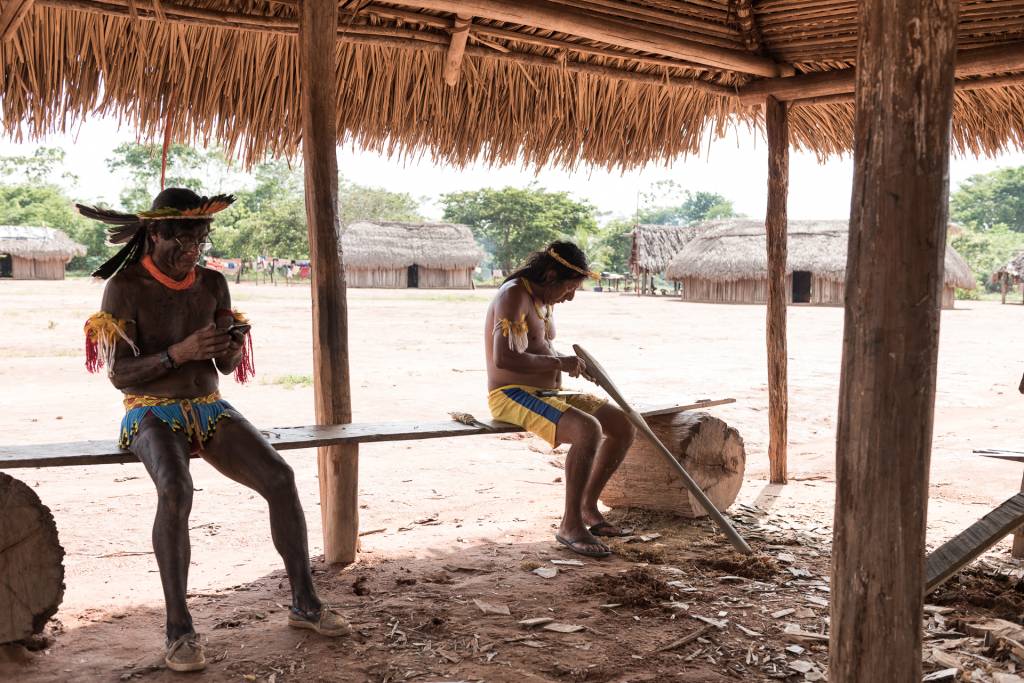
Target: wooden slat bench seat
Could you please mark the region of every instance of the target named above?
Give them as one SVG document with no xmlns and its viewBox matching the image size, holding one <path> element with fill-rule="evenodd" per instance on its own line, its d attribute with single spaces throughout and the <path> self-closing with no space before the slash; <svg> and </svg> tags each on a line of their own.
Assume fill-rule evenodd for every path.
<svg viewBox="0 0 1024 683">
<path fill-rule="evenodd" d="M 273 447 L 279 451 L 342 444 L 418 440 L 487 434 L 522 432 L 521 428 L 507 423 L 492 421 L 480 421 L 475 425 L 468 425 L 450 420 L 437 422 L 418 422 L 356 423 L 340 425 L 308 426 L 275 428 L 261 430 Z M 115 441 L 99 440 L 91 441 L 12 446 L 0 446 L 0 470 L 27 468 L 127 463 L 138 461 L 131 452 L 119 449 Z M 678 404 L 644 410 L 643 414 L 647 417 L 734 403 L 735 399 L 703 400 L 688 404 Z"/>
</svg>

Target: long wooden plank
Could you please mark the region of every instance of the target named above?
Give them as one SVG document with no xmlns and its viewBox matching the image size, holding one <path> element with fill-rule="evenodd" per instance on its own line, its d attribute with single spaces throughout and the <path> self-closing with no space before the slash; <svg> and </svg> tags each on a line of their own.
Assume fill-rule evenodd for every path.
<svg viewBox="0 0 1024 683">
<path fill-rule="evenodd" d="M 407 422 L 363 423 L 336 425 L 315 425 L 264 429 L 263 433 L 274 448 L 280 451 L 336 445 L 428 439 L 519 432 L 524 430 L 514 425 L 495 421 L 479 421 L 479 426 L 471 426 L 450 420 L 433 422 Z M 106 440 L 58 443 L 0 446 L 0 470 L 47 467 L 129 463 L 137 460 L 131 452 L 120 450 L 115 442 Z M 736 399 L 729 398 L 649 408 L 641 413 L 646 417 L 650 417 L 734 403 Z"/>
<path fill-rule="evenodd" d="M 738 94 L 739 103 L 743 105 L 754 105 L 762 102 L 769 95 L 782 100 L 802 99 L 823 96 L 853 93 L 856 77 L 854 68 L 804 74 L 787 78 L 758 79 L 739 89 Z M 961 51 L 957 56 L 955 76 L 961 78 L 1019 70 L 1024 69 L 1024 42 L 994 47 Z"/>
<path fill-rule="evenodd" d="M 762 76 L 774 77 L 792 74 L 792 67 L 778 64 L 770 59 L 739 50 L 716 47 L 680 38 L 661 32 L 650 30 L 631 22 L 615 20 L 576 10 L 566 9 L 540 0 L 392 0 L 392 4 L 475 16 L 481 18 L 534 27 L 603 42 L 608 44 L 686 60 L 720 69 L 724 69 Z"/>
<path fill-rule="evenodd" d="M 1017 493 L 981 519 L 935 550 L 928 556 L 926 566 L 926 594 L 932 591 L 972 561 L 1024 523 L 1024 493 Z"/>
</svg>

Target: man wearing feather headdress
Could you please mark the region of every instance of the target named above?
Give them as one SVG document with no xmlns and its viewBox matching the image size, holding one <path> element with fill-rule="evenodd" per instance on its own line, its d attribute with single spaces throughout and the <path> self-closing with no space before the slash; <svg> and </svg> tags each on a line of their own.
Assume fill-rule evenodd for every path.
<svg viewBox="0 0 1024 683">
<path fill-rule="evenodd" d="M 572 444 L 565 461 L 566 506 L 556 540 L 576 553 L 592 557 L 607 557 L 612 551 L 599 538 L 629 535 L 604 519 L 597 506 L 600 493 L 623 460 L 636 430 L 622 411 L 605 400 L 586 393 L 560 391 L 562 374 L 587 377 L 586 365 L 579 356 L 559 354 L 551 344 L 555 337 L 553 305 L 573 300 L 575 292 L 587 277 L 600 277 L 590 271 L 585 254 L 574 243 L 558 241 L 531 255 L 525 264 L 506 278 L 488 309 L 485 324 L 485 346 L 490 410 L 495 419 L 516 424 L 546 440 L 552 447 L 560 443 Z"/>
<path fill-rule="evenodd" d="M 100 312 L 91 317 L 85 325 L 87 366 L 93 372 L 105 365 L 110 382 L 124 393 L 125 411 L 119 441 L 144 463 L 157 488 L 158 502 L 152 537 L 166 602 L 167 667 L 176 671 L 203 670 L 206 660 L 186 603 L 190 548 L 188 525 L 193 489 L 189 468 L 189 455 L 198 454 L 228 477 L 258 492 L 268 502 L 273 542 L 283 558 L 293 593 L 288 625 L 336 637 L 351 632 L 342 615 L 322 605 L 314 588 L 309 561 L 305 521 L 291 468 L 247 420 L 219 396 L 218 371 L 245 382 L 253 371 L 248 321 L 232 308 L 227 283 L 221 273 L 196 265 L 208 241 L 213 215 L 232 204 L 233 196 L 202 197 L 187 189 L 165 189 L 154 199 L 151 210 L 134 215 L 78 205 L 82 215 L 110 224 L 109 241 L 126 246 L 93 274 L 107 280 Z"/>
</svg>

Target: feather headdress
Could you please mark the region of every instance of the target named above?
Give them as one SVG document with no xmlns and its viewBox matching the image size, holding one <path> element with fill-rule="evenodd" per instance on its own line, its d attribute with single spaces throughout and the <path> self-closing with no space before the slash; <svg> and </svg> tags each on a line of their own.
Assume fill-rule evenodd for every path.
<svg viewBox="0 0 1024 683">
<path fill-rule="evenodd" d="M 136 213 L 130 213 L 76 204 L 77 211 L 85 217 L 107 224 L 107 241 L 111 244 L 126 244 L 119 252 L 93 272 L 94 277 L 108 279 L 127 266 L 138 261 L 145 253 L 146 230 L 142 229 L 145 225 L 164 220 L 212 220 L 213 215 L 229 207 L 235 200 L 234 195 L 222 194 L 211 197 L 200 196 L 190 190 L 179 188 L 168 188 L 156 196 L 150 210 Z"/>
</svg>

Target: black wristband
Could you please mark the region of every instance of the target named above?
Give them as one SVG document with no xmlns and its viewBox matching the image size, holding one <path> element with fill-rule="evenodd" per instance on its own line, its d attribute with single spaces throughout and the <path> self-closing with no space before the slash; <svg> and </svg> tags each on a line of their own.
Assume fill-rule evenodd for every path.
<svg viewBox="0 0 1024 683">
<path fill-rule="evenodd" d="M 170 370 L 177 369 L 179 366 L 173 359 L 170 355 L 169 350 L 166 350 L 161 353 L 160 357 L 161 363 L 165 368 Z"/>
</svg>

